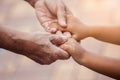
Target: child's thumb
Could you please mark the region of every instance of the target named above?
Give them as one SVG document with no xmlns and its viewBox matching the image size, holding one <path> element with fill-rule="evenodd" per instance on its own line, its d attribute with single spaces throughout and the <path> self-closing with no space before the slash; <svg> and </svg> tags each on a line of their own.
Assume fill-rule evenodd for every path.
<svg viewBox="0 0 120 80">
<path fill-rule="evenodd" d="M 65 44 L 64 44 L 59 47 L 69 53 L 71 52 L 71 50 L 69 46 Z"/>
<path fill-rule="evenodd" d="M 66 18 L 67 16 L 67 22 L 68 24 L 72 22 L 73 18 L 73 15 L 71 14 L 67 14 Z"/>
</svg>

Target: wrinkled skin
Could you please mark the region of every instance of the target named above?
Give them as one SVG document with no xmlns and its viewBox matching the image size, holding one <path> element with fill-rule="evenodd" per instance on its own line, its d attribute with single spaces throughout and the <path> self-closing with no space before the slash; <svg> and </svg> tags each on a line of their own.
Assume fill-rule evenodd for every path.
<svg viewBox="0 0 120 80">
<path fill-rule="evenodd" d="M 31 41 L 35 44 L 38 44 L 33 46 L 35 47 L 31 46 L 33 45 L 27 44 L 32 47 L 33 47 L 32 51 L 30 51 L 30 54 L 25 54 L 26 56 L 41 64 L 49 64 L 57 60 L 58 59 L 67 59 L 69 58 L 69 54 L 63 50 L 58 47 L 56 47 L 64 43 L 67 39 L 66 37 L 62 36 L 54 35 L 53 33 L 53 35 L 46 33 L 35 33 L 31 35 L 30 40 Z"/>
<path fill-rule="evenodd" d="M 36 14 L 39 21 L 44 28 L 47 32 L 59 34 L 58 28 L 65 27 L 66 27 L 66 20 L 65 16 L 66 12 L 66 8 L 63 2 L 61 1 L 63 0 L 38 0 L 35 4 L 34 8 L 35 7 Z M 45 54 L 44 55 L 44 57 L 49 59 L 49 60 L 41 58 L 43 60 L 35 60 L 38 61 L 44 62 L 43 64 L 45 63 L 46 65 L 45 61 L 50 63 L 53 62 L 58 59 L 65 59 L 69 58 L 69 54 L 67 53 L 63 50 L 57 47 L 58 46 L 61 44 L 61 41 L 57 40 L 59 41 L 53 39 L 52 41 L 50 37 L 52 36 L 49 37 L 49 34 L 44 34 L 42 37 L 41 33 L 39 37 L 39 34 L 35 34 L 35 36 L 33 42 L 37 42 L 36 43 L 41 45 L 43 47 L 39 48 L 42 50 L 41 53 L 42 51 L 41 55 Z M 62 34 L 66 35 L 64 36 L 71 37 L 71 34 L 68 32 L 66 32 Z M 45 55 L 46 53 L 46 57 Z"/>
<path fill-rule="evenodd" d="M 47 31 L 53 33 L 57 31 L 58 27 L 61 28 L 62 27 L 66 27 L 67 26 L 66 23 L 66 15 L 67 13 L 66 8 L 67 8 L 64 4 L 62 0 L 40 0 L 36 2 L 35 7 L 37 17 L 40 22 L 45 29 Z"/>
</svg>

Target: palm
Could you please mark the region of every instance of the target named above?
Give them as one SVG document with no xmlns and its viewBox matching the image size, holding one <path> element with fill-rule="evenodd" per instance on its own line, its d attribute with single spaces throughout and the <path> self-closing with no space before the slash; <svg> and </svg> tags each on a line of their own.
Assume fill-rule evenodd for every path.
<svg viewBox="0 0 120 80">
<path fill-rule="evenodd" d="M 53 29 L 53 26 L 56 30 L 57 29 L 59 28 L 57 27 L 66 26 L 66 20 L 65 16 L 66 12 L 65 8 L 66 8 L 62 1 L 63 0 L 52 0 L 54 1 L 48 0 L 41 0 L 39 1 L 35 4 L 36 14 L 38 18 L 38 19 L 42 25 L 45 29 L 45 30 L 52 29 Z M 51 23 L 55 23 L 55 25 L 51 25 Z"/>
<path fill-rule="evenodd" d="M 42 24 L 42 26 L 47 30 L 47 28 L 48 28 L 49 24 L 51 24 L 52 22 L 56 22 L 57 21 L 57 17 L 55 16 L 54 10 L 50 10 L 49 8 L 53 9 L 53 7 L 57 7 L 55 5 L 52 6 L 50 5 L 46 7 L 46 5 L 44 4 L 44 1 L 39 1 L 36 3 L 35 9 L 36 9 L 36 15 L 37 15 L 37 17 L 41 24 Z M 49 8 L 48 7 L 49 7 Z"/>
</svg>

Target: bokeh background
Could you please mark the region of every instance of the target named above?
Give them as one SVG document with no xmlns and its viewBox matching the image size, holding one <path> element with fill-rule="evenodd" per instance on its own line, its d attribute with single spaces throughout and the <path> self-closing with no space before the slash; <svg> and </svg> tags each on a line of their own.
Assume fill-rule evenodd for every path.
<svg viewBox="0 0 120 80">
<path fill-rule="evenodd" d="M 97 73 L 87 68 L 77 64 L 72 58 L 69 59 L 64 61 L 60 60 L 56 61 L 57 62 L 50 64 L 52 65 L 43 65 L 45 66 L 36 63 L 33 61 L 23 56 L 15 54 L 11 52 L 5 51 L 7 50 L 0 49 L 0 80 L 115 80 L 108 77 Z M 120 26 L 120 0 L 64 0 L 75 16 L 79 18 L 81 21 L 87 25 L 101 25 Z M 0 0 L 0 23 L 7 25 L 10 27 L 14 28 L 17 30 L 29 32 L 40 31 L 44 31 L 44 30 L 37 20 L 34 9 L 27 3 L 22 0 Z M 120 46 L 115 45 L 106 43 L 96 40 L 92 38 L 88 38 L 83 40 L 82 40 L 81 44 L 84 48 L 97 54 L 113 58 L 117 58 L 120 59 Z"/>
</svg>

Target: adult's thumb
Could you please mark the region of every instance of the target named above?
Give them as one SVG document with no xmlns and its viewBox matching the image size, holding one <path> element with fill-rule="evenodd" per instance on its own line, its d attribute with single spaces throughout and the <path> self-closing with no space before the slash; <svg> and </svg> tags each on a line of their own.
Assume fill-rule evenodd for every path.
<svg viewBox="0 0 120 80">
<path fill-rule="evenodd" d="M 59 2 L 57 8 L 57 14 L 58 22 L 62 27 L 66 27 L 67 26 L 66 19 L 66 13 L 65 6 L 63 2 Z"/>
<path fill-rule="evenodd" d="M 53 35 L 50 37 L 50 41 L 55 45 L 60 45 L 66 42 L 67 41 L 67 37 L 65 36 Z"/>
</svg>

